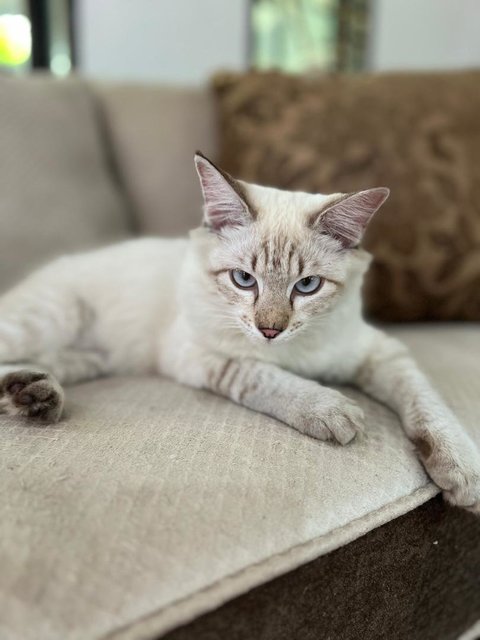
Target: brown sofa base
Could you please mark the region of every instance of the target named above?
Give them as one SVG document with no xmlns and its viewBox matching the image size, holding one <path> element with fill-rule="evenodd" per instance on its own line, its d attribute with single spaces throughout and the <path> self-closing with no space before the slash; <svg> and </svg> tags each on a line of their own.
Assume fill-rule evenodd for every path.
<svg viewBox="0 0 480 640">
<path fill-rule="evenodd" d="M 357 540 L 298 569 L 259 587 L 186 625 L 164 636 L 164 640 L 312 640 L 357 640 L 361 639 L 418 640 L 456 640 L 460 634 L 480 619 L 480 519 L 464 511 L 447 507 L 439 496 L 415 510 L 374 530 Z"/>
</svg>

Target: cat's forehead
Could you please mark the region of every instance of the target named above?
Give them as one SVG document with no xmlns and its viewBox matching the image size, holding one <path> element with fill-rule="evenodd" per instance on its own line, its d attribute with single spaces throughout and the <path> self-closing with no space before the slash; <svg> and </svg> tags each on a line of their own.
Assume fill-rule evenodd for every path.
<svg viewBox="0 0 480 640">
<path fill-rule="evenodd" d="M 326 209 L 338 199 L 338 194 L 327 195 L 292 192 L 240 182 L 243 197 L 252 214 L 252 222 L 244 226 L 225 228 L 212 256 L 214 268 L 220 268 L 225 264 L 233 265 L 246 271 L 274 278 L 293 278 L 306 271 L 313 272 L 332 269 L 336 270 L 339 262 L 339 242 L 329 235 L 321 234 L 311 225 L 311 217 Z"/>
<path fill-rule="evenodd" d="M 220 263 L 230 264 L 251 273 L 260 274 L 274 279 L 295 278 L 306 271 L 316 273 L 319 269 L 323 272 L 330 269 L 337 270 L 339 261 L 339 245 L 333 238 L 319 234 L 305 226 L 294 231 L 281 228 L 274 230 L 254 224 L 247 227 L 233 229 L 226 233 L 222 242 L 218 246 L 216 255 Z"/>
<path fill-rule="evenodd" d="M 238 181 L 241 186 L 250 207 L 254 213 L 257 223 L 263 227 L 269 227 L 273 229 L 277 229 L 282 226 L 295 230 L 305 226 L 310 216 L 321 211 L 337 200 L 339 194 L 313 194 L 297 191 L 287 191 Z"/>
</svg>

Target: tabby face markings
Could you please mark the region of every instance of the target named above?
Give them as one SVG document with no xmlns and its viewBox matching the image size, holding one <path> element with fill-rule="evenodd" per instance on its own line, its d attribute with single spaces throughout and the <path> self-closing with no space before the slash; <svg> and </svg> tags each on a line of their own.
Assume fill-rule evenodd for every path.
<svg viewBox="0 0 480 640">
<path fill-rule="evenodd" d="M 210 269 L 210 276 L 215 279 L 217 291 L 228 304 L 230 313 L 243 333 L 256 342 L 276 344 L 286 341 L 307 327 L 313 319 L 327 312 L 340 288 L 340 283 L 331 277 L 327 253 L 320 251 L 314 243 L 292 238 L 286 235 L 257 238 L 255 234 L 246 229 L 236 231 L 236 239 L 222 245 L 221 258 L 224 268 Z"/>
<path fill-rule="evenodd" d="M 282 342 L 312 325 L 332 309 L 342 290 L 347 290 L 348 270 L 358 268 L 352 249 L 356 248 L 370 219 L 388 196 L 388 189 L 376 188 L 349 194 L 322 195 L 283 191 L 235 180 L 202 155 L 196 154 L 195 162 L 204 198 L 204 232 L 210 236 L 207 272 L 214 278 L 217 297 L 211 301 L 212 322 L 224 321 L 219 331 L 239 328 L 253 340 Z"/>
</svg>

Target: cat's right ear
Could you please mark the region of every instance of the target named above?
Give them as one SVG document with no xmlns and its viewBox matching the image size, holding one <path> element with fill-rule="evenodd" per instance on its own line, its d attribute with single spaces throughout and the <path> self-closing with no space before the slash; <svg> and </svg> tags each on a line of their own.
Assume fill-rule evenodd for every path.
<svg viewBox="0 0 480 640">
<path fill-rule="evenodd" d="M 228 174 L 217 167 L 201 153 L 197 151 L 194 158 L 197 172 L 200 180 L 204 202 L 204 220 L 206 225 L 217 233 L 227 226 L 244 226 L 252 222 L 252 214 L 244 198 L 242 186 Z"/>
</svg>

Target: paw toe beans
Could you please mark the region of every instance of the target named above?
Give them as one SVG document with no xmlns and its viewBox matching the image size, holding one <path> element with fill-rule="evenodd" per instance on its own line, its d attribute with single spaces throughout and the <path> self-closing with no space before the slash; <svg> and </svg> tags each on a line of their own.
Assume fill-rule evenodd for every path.
<svg viewBox="0 0 480 640">
<path fill-rule="evenodd" d="M 61 389 L 54 379 L 47 374 L 25 370 L 7 374 L 2 385 L 4 395 L 8 400 L 11 408 L 10 413 L 44 421 L 58 421 L 63 407 L 63 394 Z"/>
<path fill-rule="evenodd" d="M 14 399 L 15 404 L 27 406 L 32 404 L 35 400 L 34 396 L 33 396 L 29 393 L 24 392 L 24 390 L 21 390 L 17 392 L 12 394 Z"/>
<path fill-rule="evenodd" d="M 17 394 L 24 389 L 25 385 L 26 384 L 18 382 L 14 382 L 7 386 L 6 387 L 6 391 L 9 395 L 13 395 L 12 396 Z"/>
<path fill-rule="evenodd" d="M 47 374 L 43 373 L 26 370 L 19 370 L 6 375 L 3 381 L 3 386 L 6 392 L 12 395 L 19 392 L 26 386 L 37 381 L 47 379 Z"/>
</svg>

